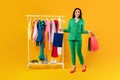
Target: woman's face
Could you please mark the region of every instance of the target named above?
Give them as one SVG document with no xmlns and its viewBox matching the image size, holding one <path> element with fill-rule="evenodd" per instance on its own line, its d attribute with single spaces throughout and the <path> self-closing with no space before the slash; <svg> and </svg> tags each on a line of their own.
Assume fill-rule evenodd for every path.
<svg viewBox="0 0 120 80">
<path fill-rule="evenodd" d="M 75 10 L 75 16 L 77 19 L 80 15 L 80 10 Z"/>
</svg>

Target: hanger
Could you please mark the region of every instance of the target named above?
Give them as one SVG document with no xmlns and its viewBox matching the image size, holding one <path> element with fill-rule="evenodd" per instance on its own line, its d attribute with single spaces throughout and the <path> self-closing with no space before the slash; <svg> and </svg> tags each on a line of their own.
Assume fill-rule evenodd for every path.
<svg viewBox="0 0 120 80">
<path fill-rule="evenodd" d="M 42 16 L 41 21 L 43 21 L 44 20 Z"/>
<path fill-rule="evenodd" d="M 51 18 L 51 21 L 53 21 L 53 18 Z"/>
<path fill-rule="evenodd" d="M 48 20 L 48 18 L 45 19 Z"/>
<path fill-rule="evenodd" d="M 59 17 L 58 16 L 58 21 L 62 22 L 61 21 L 61 18 Z"/>
<path fill-rule="evenodd" d="M 55 20 L 56 20 L 55 16 L 54 19 Z"/>
<path fill-rule="evenodd" d="M 34 18 L 33 22 L 36 22 L 37 20 L 38 19 Z"/>
</svg>

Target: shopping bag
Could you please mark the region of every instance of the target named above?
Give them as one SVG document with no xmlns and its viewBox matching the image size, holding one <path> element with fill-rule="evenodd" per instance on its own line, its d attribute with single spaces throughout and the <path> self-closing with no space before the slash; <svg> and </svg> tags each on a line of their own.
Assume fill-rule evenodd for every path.
<svg viewBox="0 0 120 80">
<path fill-rule="evenodd" d="M 53 44 L 53 46 L 60 47 L 62 47 L 63 39 L 63 33 L 54 33 Z"/>
<path fill-rule="evenodd" d="M 91 51 L 90 46 L 90 36 L 88 39 L 88 51 Z"/>
<path fill-rule="evenodd" d="M 90 51 L 97 51 L 99 48 L 98 41 L 96 36 L 91 36 L 89 39 L 89 43 Z"/>
</svg>

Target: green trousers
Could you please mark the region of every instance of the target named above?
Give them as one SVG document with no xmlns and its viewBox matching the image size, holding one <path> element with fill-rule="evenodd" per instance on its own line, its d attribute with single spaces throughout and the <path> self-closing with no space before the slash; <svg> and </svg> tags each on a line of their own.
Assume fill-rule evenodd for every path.
<svg viewBox="0 0 120 80">
<path fill-rule="evenodd" d="M 80 40 L 69 40 L 70 49 L 71 53 L 72 65 L 75 65 L 76 63 L 76 52 L 77 50 L 78 59 L 79 57 L 80 64 L 84 64 L 84 60 L 82 54 L 81 50 L 82 52 L 81 47 L 82 49 L 82 41 Z"/>
</svg>

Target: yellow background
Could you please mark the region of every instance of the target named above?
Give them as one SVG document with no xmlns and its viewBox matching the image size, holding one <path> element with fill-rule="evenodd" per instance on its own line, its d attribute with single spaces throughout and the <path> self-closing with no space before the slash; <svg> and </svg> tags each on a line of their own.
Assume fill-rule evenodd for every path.
<svg viewBox="0 0 120 80">
<path fill-rule="evenodd" d="M 0 38 L 0 64 L 1 62 L 0 69 L 0 76 L 1 80 L 33 80 L 38 79 L 49 80 L 47 79 L 54 80 L 120 80 L 120 47 L 119 49 L 120 44 L 120 40 L 119 36 L 120 28 L 119 20 L 120 18 L 119 13 L 120 15 L 119 6 L 119 0 L 58 0 L 23 0 L 25 1 L 19 0 L 4 0 L 0 1 Z M 91 30 L 97 35 L 99 43 L 100 48 L 99 51 L 92 53 L 94 52 L 88 52 L 87 49 L 87 40 L 89 36 L 90 35 L 83 35 L 83 44 L 82 49 L 86 65 L 87 65 L 87 72 L 83 73 L 81 71 L 81 66 L 79 62 L 77 57 L 77 69 L 76 73 L 72 74 L 69 73 L 71 67 L 70 52 L 69 48 L 68 39 L 67 41 L 68 34 L 65 33 L 65 38 L 64 36 L 65 43 L 66 43 L 64 48 L 65 58 L 65 70 L 60 69 L 33 69 L 29 71 L 26 70 L 27 58 L 27 20 L 25 16 L 27 14 L 31 14 L 52 15 L 64 15 L 66 23 L 63 28 L 67 28 L 67 23 L 70 18 L 71 18 L 73 10 L 77 7 L 78 7 L 82 9 L 83 17 L 85 21 L 85 29 L 87 30 Z"/>
</svg>

